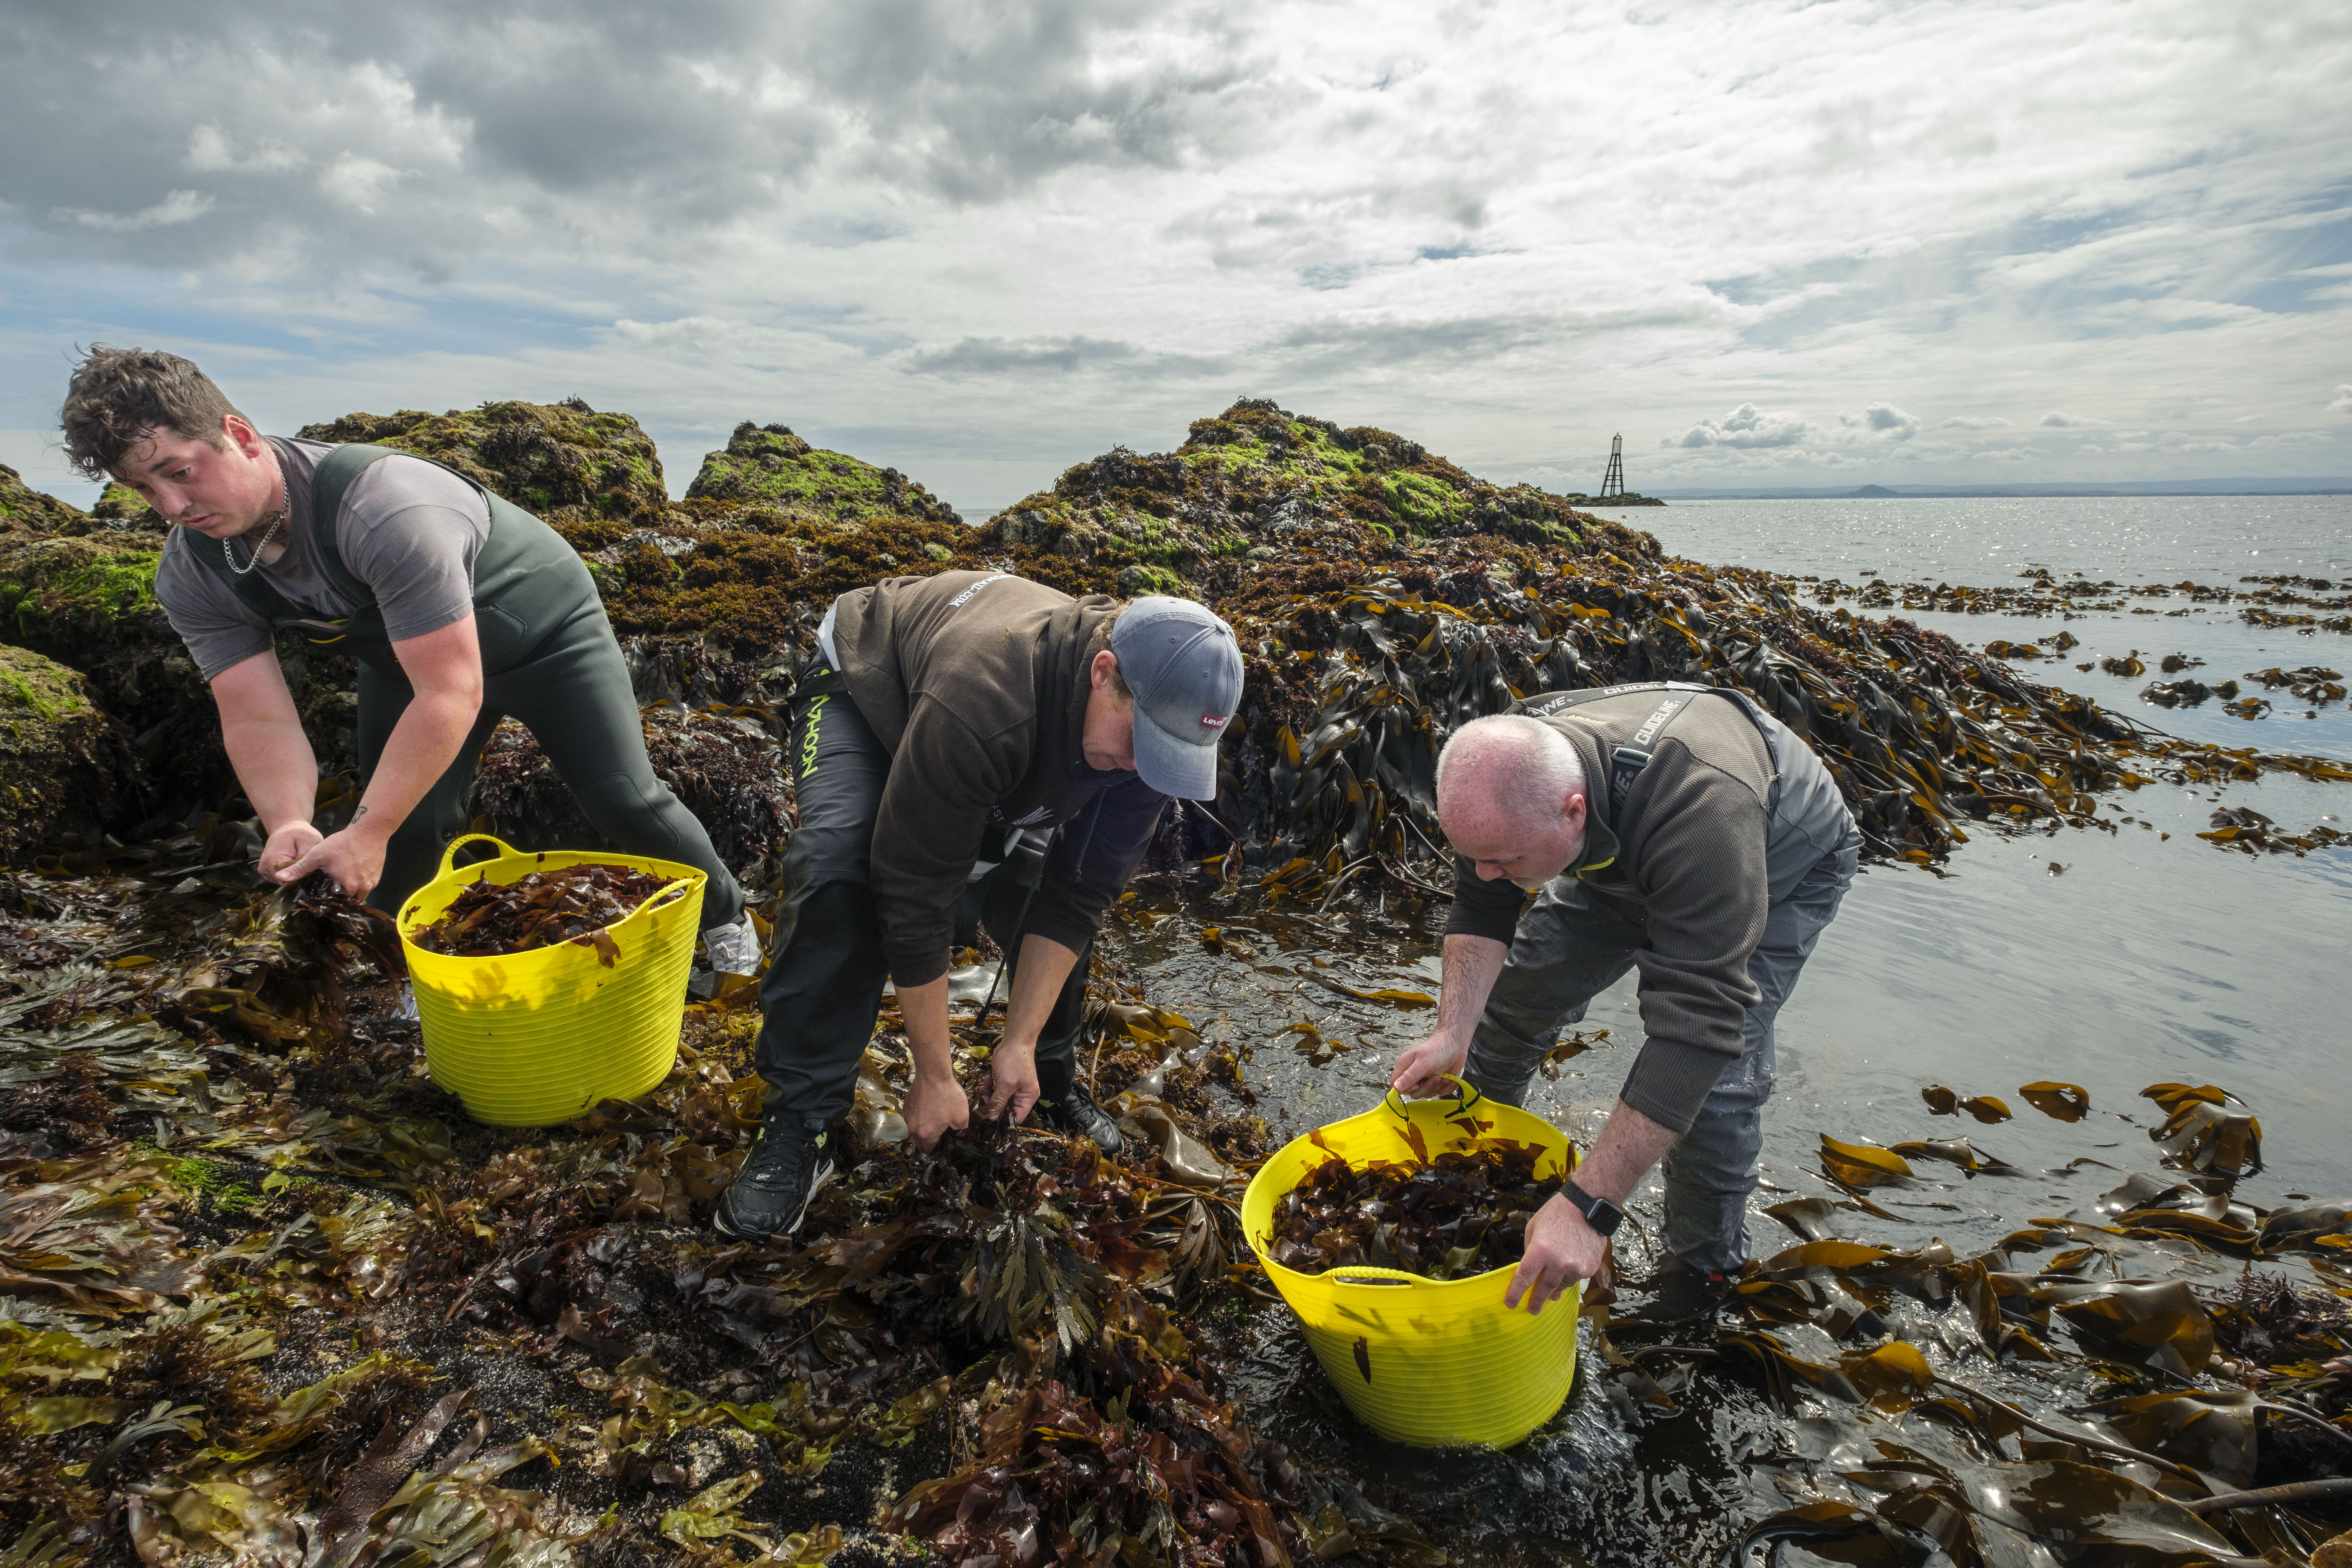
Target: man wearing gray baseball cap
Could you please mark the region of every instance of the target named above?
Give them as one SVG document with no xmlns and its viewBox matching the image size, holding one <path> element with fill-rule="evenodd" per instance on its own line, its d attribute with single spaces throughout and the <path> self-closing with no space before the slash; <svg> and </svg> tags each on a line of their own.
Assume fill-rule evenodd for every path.
<svg viewBox="0 0 2352 1568">
<path fill-rule="evenodd" d="M 1181 598 L 1073 596 L 1003 573 L 956 572 L 887 580 L 836 599 L 818 630 L 819 656 L 795 689 L 785 759 L 795 782 L 798 825 L 786 851 L 783 896 L 764 983 L 757 1068 L 768 1089 L 761 1137 L 716 1211 L 719 1232 L 751 1241 L 792 1233 L 834 1165 L 834 1130 L 849 1110 L 887 980 L 894 984 L 916 1069 L 904 1116 L 919 1146 L 968 1122 L 971 1105 L 953 1075 L 948 1005 L 950 955 L 984 927 L 1007 952 L 1011 982 L 1003 1036 L 992 1057 L 986 1115 L 1039 1119 L 1116 1152 L 1121 1134 L 1076 1078 L 1088 953 L 1102 915 L 1130 878 L 1170 797 L 1210 800 L 1218 793 L 1218 744 L 1240 700 L 1244 668 L 1233 631 L 1204 607 Z"/>
</svg>

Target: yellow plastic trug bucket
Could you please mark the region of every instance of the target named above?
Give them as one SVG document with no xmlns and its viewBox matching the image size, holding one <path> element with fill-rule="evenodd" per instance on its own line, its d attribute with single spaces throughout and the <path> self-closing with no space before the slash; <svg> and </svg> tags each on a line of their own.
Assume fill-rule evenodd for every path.
<svg viewBox="0 0 2352 1568">
<path fill-rule="evenodd" d="M 467 835 L 449 845 L 439 875 L 408 900 L 397 921 L 415 994 L 429 1072 L 435 1082 L 458 1096 L 475 1121 L 499 1125 L 548 1125 L 579 1117 L 604 1098 L 633 1099 L 663 1080 L 675 1059 L 707 876 L 692 867 L 659 859 L 592 852 L 521 852 L 488 835 Z M 457 957 L 418 948 L 410 933 L 441 916 L 463 889 L 480 880 L 507 884 L 531 873 L 585 863 L 615 865 L 679 881 L 681 886 L 663 889 L 607 931 L 615 952 L 608 968 L 597 946 L 568 942 L 502 957 Z M 498 858 L 453 869 L 457 848 L 476 841 L 497 846 Z"/>
<path fill-rule="evenodd" d="M 1538 1176 L 1573 1171 L 1575 1152 L 1559 1130 L 1529 1112 L 1480 1098 L 1476 1089 L 1456 1079 L 1454 1096 L 1406 1103 L 1391 1091 L 1380 1108 L 1319 1129 L 1286 1145 L 1261 1167 L 1244 1195 L 1243 1222 L 1250 1244 L 1302 1325 L 1311 1348 L 1355 1415 L 1384 1438 L 1422 1447 L 1472 1445 L 1507 1447 L 1522 1440 L 1559 1409 L 1573 1383 L 1580 1290 L 1572 1289 L 1536 1315 L 1502 1305 L 1511 1267 L 1446 1283 L 1389 1268 L 1360 1267 L 1307 1276 L 1277 1264 L 1268 1256 L 1276 1203 L 1332 1153 L 1359 1167 L 1376 1160 L 1413 1160 L 1405 1127 L 1418 1127 L 1430 1156 L 1499 1140 L 1540 1144 L 1549 1151 L 1537 1164 Z"/>
</svg>

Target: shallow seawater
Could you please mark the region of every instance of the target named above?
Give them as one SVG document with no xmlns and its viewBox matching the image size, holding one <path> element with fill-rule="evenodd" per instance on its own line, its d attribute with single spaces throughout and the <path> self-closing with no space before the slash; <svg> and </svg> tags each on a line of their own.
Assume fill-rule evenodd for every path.
<svg viewBox="0 0 2352 1568">
<path fill-rule="evenodd" d="M 2107 798 L 2108 830 L 1976 831 L 1939 875 L 1906 865 L 1865 869 L 1784 1011 L 1750 1250 L 1765 1257 L 1800 1239 L 1760 1208 L 1790 1197 L 1843 1195 L 1820 1172 L 1819 1136 L 1877 1144 L 1964 1136 L 2011 1169 L 1969 1176 L 1951 1165 L 1916 1163 L 1915 1180 L 1872 1194 L 1893 1219 L 1849 1215 L 1857 1238 L 1906 1250 L 1940 1239 L 1966 1258 L 2042 1216 L 2105 1223 L 2096 1200 L 2135 1173 L 2161 1171 L 2149 1134 L 2165 1115 L 2139 1091 L 2157 1083 L 2220 1084 L 2262 1120 L 2263 1170 L 2239 1184 L 2237 1198 L 2263 1208 L 2352 1193 L 2352 1088 L 2343 973 L 2352 918 L 2352 847 L 2255 858 L 2198 839 L 2216 805 L 2253 805 L 2290 832 L 2352 820 L 2352 788 L 2274 776 L 2221 791 L 2156 784 Z M 1791 1417 L 1737 1377 L 1700 1374 L 1673 1414 L 1631 1406 L 1610 1380 L 1585 1378 L 1559 1419 L 1511 1454 L 1424 1454 L 1372 1439 L 1349 1417 L 1283 1311 L 1256 1319 L 1234 1381 L 1248 1422 L 1296 1448 L 1344 1465 L 1382 1505 L 1454 1522 L 1475 1556 L 1600 1563 L 1712 1559 L 1751 1521 L 1789 1506 L 1759 1466 L 1794 1459 Z M 1388 898 L 1328 910 L 1145 881 L 1112 944 L 1154 1000 L 1247 1051 L 1243 1072 L 1281 1139 L 1377 1104 L 1394 1058 L 1434 1016 L 1427 1008 L 1354 999 L 1334 986 L 1436 991 L 1443 902 Z M 1888 580 L 2007 584 L 2027 564 L 2093 572 L 2106 516 L 2094 506 L 2045 529 L 2040 554 L 2019 557 L 2031 520 L 2011 503 L 1835 503 L 1887 511 L 1801 523 L 1806 503 L 1709 503 L 1629 516 L 1689 555 L 1854 579 L 1862 540 Z M 2342 704 L 2248 722 L 2206 709 L 2161 710 L 2137 699 L 2164 652 L 2202 658 L 2208 681 L 2275 665 L 2345 667 L 2352 637 L 2254 628 L 2225 607 L 2187 616 L 2090 615 L 2063 623 L 2083 646 L 2020 672 L 2078 691 L 2168 732 L 2227 744 L 2352 758 L 2352 717 Z M 2352 500 L 2262 497 L 2239 510 L 2268 520 L 2268 535 L 2220 502 L 2201 522 L 2171 497 L 2168 508 L 2133 503 L 2104 578 L 2217 582 L 2231 565 L 2335 578 L 2352 571 Z M 1580 1028 L 1609 1035 L 1535 1085 L 1529 1105 L 1584 1143 L 1599 1127 L 1643 1036 L 1632 977 L 1596 999 Z M 1970 1373 L 2033 1409 L 2080 1404 L 2079 1377 L 1977 1364 Z M 1913 616 L 1972 646 L 2058 628 L 2057 617 Z M 1995 1126 L 1931 1113 L 1920 1092 L 1931 1084 L 2005 1100 L 2016 1116 Z M 2016 1091 L 2042 1079 L 2082 1085 L 2093 1109 L 2072 1124 L 2035 1111 Z M 1657 1215 L 1654 1176 L 1620 1241 L 1625 1268 L 1643 1274 Z M 1895 508 L 1985 506 L 1979 516 L 1909 541 Z M 2227 1288 L 2237 1264 L 2169 1256 L 2136 1265 Z M 2131 681 L 2071 667 L 2132 647 L 2152 668 Z M 1927 1349 L 1951 1337 L 1916 1303 L 1897 1331 Z M 2168 566 L 2134 553 L 2192 535 L 2207 533 Z"/>
</svg>

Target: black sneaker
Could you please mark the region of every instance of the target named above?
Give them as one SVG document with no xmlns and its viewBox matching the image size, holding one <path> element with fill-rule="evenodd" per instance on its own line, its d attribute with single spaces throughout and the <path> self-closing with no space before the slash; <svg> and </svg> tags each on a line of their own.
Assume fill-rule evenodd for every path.
<svg viewBox="0 0 2352 1568">
<path fill-rule="evenodd" d="M 733 1239 L 759 1242 L 791 1234 L 800 1226 L 813 1197 L 835 1171 L 825 1129 L 811 1129 L 795 1118 L 777 1115 L 764 1120 L 758 1140 L 735 1179 L 721 1196 L 713 1217 L 716 1231 Z"/>
<path fill-rule="evenodd" d="M 1039 1124 L 1060 1131 L 1084 1133 L 1108 1154 L 1117 1154 L 1123 1146 L 1123 1138 L 1115 1121 L 1092 1100 L 1086 1089 L 1074 1082 L 1053 1100 L 1040 1099 L 1034 1108 Z"/>
<path fill-rule="evenodd" d="M 1671 1257 L 1665 1265 L 1637 1288 L 1652 1292 L 1652 1300 L 1630 1315 L 1639 1321 L 1665 1324 L 1684 1323 L 1712 1318 L 1728 1296 L 1732 1282 L 1725 1272 L 1698 1270 Z"/>
</svg>

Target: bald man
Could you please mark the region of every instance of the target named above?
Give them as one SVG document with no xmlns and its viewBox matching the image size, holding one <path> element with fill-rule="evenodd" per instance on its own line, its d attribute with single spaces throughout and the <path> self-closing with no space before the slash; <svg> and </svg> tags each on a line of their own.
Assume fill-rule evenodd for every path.
<svg viewBox="0 0 2352 1568">
<path fill-rule="evenodd" d="M 1443 993 L 1433 1032 L 1401 1054 L 1391 1082 L 1403 1094 L 1438 1094 L 1449 1072 L 1516 1106 L 1562 1026 L 1580 1021 L 1591 998 L 1636 967 L 1645 1038 L 1611 1115 L 1570 1187 L 1536 1215 L 1506 1303 L 1533 1310 L 1600 1271 L 1622 1205 L 1650 1168 L 1665 1161 L 1667 1263 L 1655 1280 L 1650 1316 L 1675 1321 L 1710 1312 L 1748 1256 L 1746 1203 L 1756 1184 L 1763 1106 L 1773 1086 L 1774 1020 L 1855 873 L 1862 838 L 1834 782 L 1802 740 L 1731 689 L 1651 683 L 1541 696 L 1457 730 L 1438 762 L 1438 814 L 1456 858 L 1455 898 L 1444 944 Z"/>
</svg>

